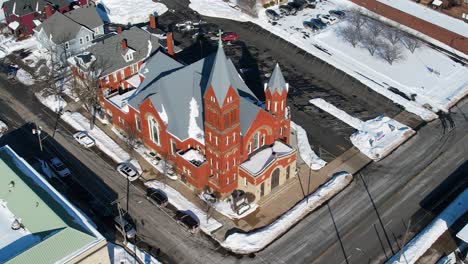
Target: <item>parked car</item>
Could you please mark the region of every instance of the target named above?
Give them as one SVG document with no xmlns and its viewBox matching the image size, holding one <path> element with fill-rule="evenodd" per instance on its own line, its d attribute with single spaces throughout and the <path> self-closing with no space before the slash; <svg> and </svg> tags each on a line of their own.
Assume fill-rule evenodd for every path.
<svg viewBox="0 0 468 264">
<path fill-rule="evenodd" d="M 319 29 L 323 29 L 326 28 L 327 24 L 323 23 L 320 19 L 311 19 L 310 22 L 316 25 Z"/>
<path fill-rule="evenodd" d="M 72 175 L 71 174 L 70 170 L 66 167 L 60 159 L 56 157 L 55 157 L 49 160 L 50 169 L 51 168 L 58 176 L 62 177 L 66 177 L 70 175 Z"/>
<path fill-rule="evenodd" d="M 338 18 L 334 16 L 328 14 L 322 15 L 324 14 L 321 14 L 317 16 L 323 23 L 329 24 L 331 25 L 336 23 L 337 21 L 338 23 Z"/>
<path fill-rule="evenodd" d="M 195 219 L 190 215 L 180 210 L 176 212 L 175 218 L 179 224 L 180 224 L 187 228 L 191 233 L 195 233 L 198 231 L 199 225 L 198 221 Z"/>
<path fill-rule="evenodd" d="M 304 21 L 303 24 L 304 28 L 309 30 L 313 32 L 316 32 L 320 30 L 320 28 L 315 24 L 309 21 Z"/>
<path fill-rule="evenodd" d="M 238 39 L 238 35 L 236 33 L 232 32 L 225 32 L 223 33 L 222 33 L 221 37 L 222 41 L 234 41 Z"/>
<path fill-rule="evenodd" d="M 302 6 L 302 8 L 307 7 L 308 3 L 306 0 L 293 0 L 293 2 L 298 4 Z"/>
<path fill-rule="evenodd" d="M 279 8 L 279 9 L 281 13 L 281 14 L 286 15 L 295 15 L 297 12 L 297 10 L 288 5 L 281 5 Z"/>
<path fill-rule="evenodd" d="M 133 225 L 126 220 L 125 218 L 118 216 L 114 218 L 114 221 L 116 229 L 123 235 L 130 239 L 134 238 L 136 235 L 136 231 Z"/>
<path fill-rule="evenodd" d="M 131 181 L 132 181 L 136 180 L 139 176 L 139 175 L 136 169 L 134 166 L 128 163 L 123 163 L 117 166 L 117 171 L 121 174 L 126 178 L 127 178 Z"/>
<path fill-rule="evenodd" d="M 91 147 L 95 145 L 95 143 L 94 139 L 89 136 L 89 135 L 84 132 L 80 132 L 82 131 L 78 132 L 73 135 L 74 139 L 80 143 L 83 146 L 87 148 Z"/>
<path fill-rule="evenodd" d="M 341 19 L 345 18 L 346 15 L 344 11 L 338 10 L 329 10 L 329 14 L 332 15 Z"/>
<path fill-rule="evenodd" d="M 2 63 L 0 65 L 0 75 L 2 75 L 8 78 L 8 79 L 12 79 L 15 78 L 16 74 L 17 74 L 18 68 L 15 67 L 10 65 L 6 65 Z"/>
<path fill-rule="evenodd" d="M 299 11 L 303 10 L 304 6 L 296 2 L 288 2 L 287 5 Z"/>
<path fill-rule="evenodd" d="M 280 15 L 275 11 L 271 9 L 266 9 L 265 12 L 268 18 L 275 21 L 279 19 L 280 19 Z"/>
<path fill-rule="evenodd" d="M 168 202 L 168 198 L 161 190 L 153 188 L 148 188 L 146 191 L 146 197 L 149 201 L 158 206 L 163 207 L 167 206 Z"/>
</svg>

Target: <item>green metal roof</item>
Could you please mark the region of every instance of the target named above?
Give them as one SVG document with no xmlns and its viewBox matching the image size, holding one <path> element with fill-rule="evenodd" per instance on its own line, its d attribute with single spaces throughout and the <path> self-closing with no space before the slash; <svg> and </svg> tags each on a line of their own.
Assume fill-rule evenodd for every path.
<svg viewBox="0 0 468 264">
<path fill-rule="evenodd" d="M 52 189 L 39 179 L 36 172 L 21 159 L 8 147 L 2 147 L 0 150 L 0 199 L 5 201 L 9 210 L 19 219 L 26 229 L 34 235 L 40 237 L 40 242 L 22 249 L 9 259 L 2 259 L 8 263 L 32 263 L 37 264 L 54 263 L 64 258 L 81 249 L 92 242 L 97 239 L 92 233 L 83 226 L 79 224 L 80 220 L 77 215 L 70 212 L 70 208 L 66 209 L 64 203 L 59 200 L 57 195 L 52 193 Z M 3 251 L 0 247 L 0 257 Z"/>
</svg>

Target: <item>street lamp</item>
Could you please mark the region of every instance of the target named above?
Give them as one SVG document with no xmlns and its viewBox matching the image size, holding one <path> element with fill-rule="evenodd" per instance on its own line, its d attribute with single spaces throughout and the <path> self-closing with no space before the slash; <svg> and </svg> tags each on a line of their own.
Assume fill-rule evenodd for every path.
<svg viewBox="0 0 468 264">
<path fill-rule="evenodd" d="M 42 140 L 40 135 L 42 131 L 42 127 L 41 127 L 36 124 L 35 125 L 36 127 L 32 129 L 32 133 L 35 134 L 37 134 L 38 139 L 41 152 L 43 151 L 42 144 Z"/>
</svg>

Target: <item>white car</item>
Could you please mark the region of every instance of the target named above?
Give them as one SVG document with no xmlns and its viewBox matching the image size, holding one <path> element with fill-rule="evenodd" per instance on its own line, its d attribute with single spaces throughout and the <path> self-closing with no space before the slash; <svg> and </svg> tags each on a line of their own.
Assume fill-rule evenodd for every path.
<svg viewBox="0 0 468 264">
<path fill-rule="evenodd" d="M 121 174 L 126 178 L 127 178 L 131 181 L 138 179 L 139 175 L 136 169 L 132 165 L 127 163 L 124 163 L 117 166 L 117 171 Z"/>
<path fill-rule="evenodd" d="M 59 158 L 55 157 L 49 160 L 49 164 L 52 169 L 55 173 L 61 177 L 66 177 L 70 175 L 71 175 L 71 173 L 69 169 L 65 167 L 65 166 L 61 160 Z"/>
<path fill-rule="evenodd" d="M 136 235 L 136 231 L 133 225 L 131 224 L 125 219 L 118 216 L 114 218 L 114 220 L 116 229 L 123 235 L 124 235 L 129 239 L 131 239 L 135 237 Z"/>
<path fill-rule="evenodd" d="M 83 132 L 78 132 L 73 135 L 74 139 L 80 143 L 83 146 L 87 148 L 91 147 L 95 145 L 95 143 L 94 139 L 90 137 L 90 136 Z"/>
<path fill-rule="evenodd" d="M 332 15 L 327 14 L 325 15 L 318 15 L 318 18 L 324 23 L 332 25 L 336 23 L 337 21 L 338 23 L 338 18 Z"/>
</svg>

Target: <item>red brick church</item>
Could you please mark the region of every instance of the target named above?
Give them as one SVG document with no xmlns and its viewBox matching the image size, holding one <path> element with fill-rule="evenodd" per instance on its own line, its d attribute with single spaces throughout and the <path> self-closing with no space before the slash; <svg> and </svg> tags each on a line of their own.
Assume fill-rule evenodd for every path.
<svg viewBox="0 0 468 264">
<path fill-rule="evenodd" d="M 265 102 L 261 102 L 247 86 L 237 71 L 232 61 L 226 58 L 221 42 L 216 53 L 186 66 L 159 50 L 147 59 L 135 75 L 122 82 L 122 87 L 130 87 L 119 91 L 104 87 L 101 103 L 112 124 L 124 133 L 130 128 L 134 129 L 147 149 L 167 158 L 175 167 L 180 180 L 193 190 L 200 190 L 207 187 L 225 196 L 237 189 L 252 193 L 259 199 L 295 176 L 296 164 L 296 150 L 289 145 L 290 131 L 290 117 L 286 102 L 289 87 L 285 81 L 279 65 L 275 66 L 269 82 L 264 85 Z"/>
</svg>

